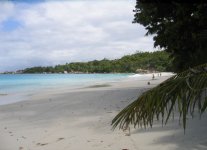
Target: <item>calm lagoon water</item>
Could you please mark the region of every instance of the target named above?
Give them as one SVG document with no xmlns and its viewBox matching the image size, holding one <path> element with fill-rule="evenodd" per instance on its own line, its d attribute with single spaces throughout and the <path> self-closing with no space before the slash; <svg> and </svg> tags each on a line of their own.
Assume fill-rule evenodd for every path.
<svg viewBox="0 0 207 150">
<path fill-rule="evenodd" d="M 0 74 L 0 105 L 14 102 L 22 100 L 22 95 L 34 93 L 38 91 L 44 90 L 46 89 L 69 88 L 83 87 L 91 85 L 99 84 L 109 82 L 114 82 L 127 78 L 133 74 L 4 74 Z"/>
</svg>

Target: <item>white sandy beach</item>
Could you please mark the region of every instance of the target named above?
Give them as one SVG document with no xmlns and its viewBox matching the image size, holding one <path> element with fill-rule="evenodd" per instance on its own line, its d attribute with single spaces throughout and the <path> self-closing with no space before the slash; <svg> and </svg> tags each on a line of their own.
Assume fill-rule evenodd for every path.
<svg viewBox="0 0 207 150">
<path fill-rule="evenodd" d="M 141 81 L 135 78 L 131 78 L 127 80 L 114 83 L 110 83 L 110 86 L 106 85 L 102 87 L 100 86 L 96 86 L 71 90 L 44 91 L 40 92 L 36 95 L 30 95 L 26 101 L 0 106 L 0 150 L 207 150 L 207 115 L 204 114 L 201 120 L 196 116 L 193 120 L 189 117 L 185 136 L 182 126 L 179 125 L 177 121 L 171 121 L 166 126 L 162 127 L 160 122 L 156 122 L 152 128 L 146 130 L 142 129 L 131 129 L 131 135 L 126 137 L 124 132 L 117 129 L 114 131 L 111 130 L 111 121 L 117 113 L 131 102 L 136 99 L 139 94 L 145 90 L 156 85 L 170 76 L 156 77 L 156 80 L 150 80 L 151 84 L 147 85 L 149 79 Z"/>
</svg>

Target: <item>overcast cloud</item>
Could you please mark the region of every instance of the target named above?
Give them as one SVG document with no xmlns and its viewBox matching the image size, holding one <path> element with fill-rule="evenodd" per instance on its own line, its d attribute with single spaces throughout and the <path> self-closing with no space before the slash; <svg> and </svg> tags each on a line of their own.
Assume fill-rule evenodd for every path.
<svg viewBox="0 0 207 150">
<path fill-rule="evenodd" d="M 89 0 L 69 1 L 48 1 L 35 3 L 15 2 L 0 2 L 0 72 L 10 70 L 15 70 L 33 66 L 44 66 L 60 64 L 65 64 L 66 62 L 83 61 L 106 58 L 111 59 L 118 58 L 124 55 L 133 53 L 137 51 L 154 51 L 152 37 L 145 37 L 146 32 L 142 26 L 138 24 L 132 24 L 133 16 L 133 10 L 135 5 L 135 1 L 125 0 L 121 1 L 107 0 L 103 1 Z"/>
</svg>

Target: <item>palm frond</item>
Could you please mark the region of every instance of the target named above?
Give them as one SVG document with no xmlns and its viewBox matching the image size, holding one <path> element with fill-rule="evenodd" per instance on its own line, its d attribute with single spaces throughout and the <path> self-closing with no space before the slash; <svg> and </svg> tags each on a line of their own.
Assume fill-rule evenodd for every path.
<svg viewBox="0 0 207 150">
<path fill-rule="evenodd" d="M 125 108 L 112 120 L 112 124 L 113 128 L 119 127 L 121 129 L 125 128 L 132 124 L 136 127 L 143 127 L 145 128 L 149 126 L 152 127 L 153 125 L 153 121 L 155 118 L 155 116 L 158 121 L 161 117 L 162 124 L 166 124 L 168 122 L 169 118 L 174 112 L 176 107 L 182 121 L 184 130 L 185 130 L 186 126 L 186 118 L 189 113 L 193 118 L 194 111 L 197 104 L 200 115 L 206 110 L 207 106 L 207 98 L 206 94 L 207 84 L 207 63 L 199 66 L 192 68 L 171 77 L 162 83 L 155 87 L 143 93 L 140 97 Z"/>
</svg>

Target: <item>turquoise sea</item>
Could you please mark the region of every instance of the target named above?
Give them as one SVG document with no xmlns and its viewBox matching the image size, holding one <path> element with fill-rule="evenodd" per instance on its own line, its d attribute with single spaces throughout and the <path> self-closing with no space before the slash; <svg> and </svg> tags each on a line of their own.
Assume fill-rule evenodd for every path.
<svg viewBox="0 0 207 150">
<path fill-rule="evenodd" d="M 50 90 L 65 88 L 71 88 L 86 87 L 92 85 L 100 84 L 108 82 L 114 82 L 127 78 L 133 74 L 0 74 L 0 105 L 2 104 L 6 104 L 11 103 L 22 100 L 25 95 L 32 94 L 36 92 L 41 91 L 47 89 L 52 89 Z"/>
</svg>

